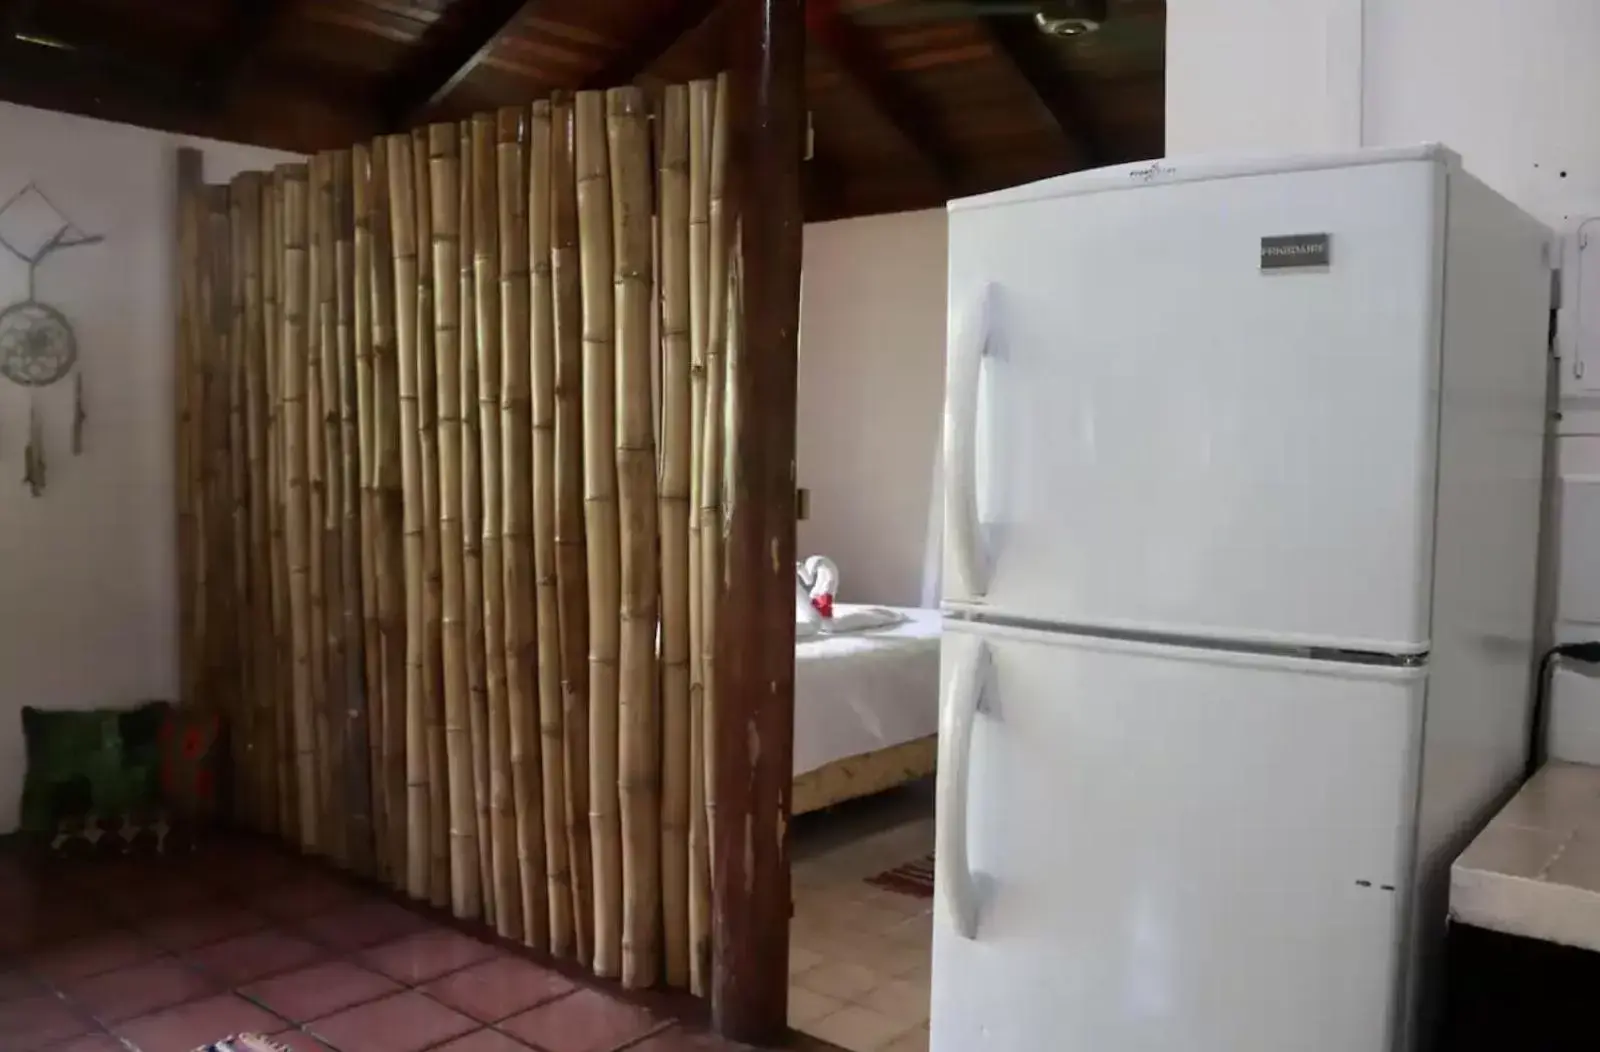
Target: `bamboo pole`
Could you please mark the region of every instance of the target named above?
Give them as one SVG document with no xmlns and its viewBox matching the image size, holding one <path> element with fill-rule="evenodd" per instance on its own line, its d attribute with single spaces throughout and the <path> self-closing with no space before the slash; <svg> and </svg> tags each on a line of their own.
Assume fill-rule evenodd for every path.
<svg viewBox="0 0 1600 1052">
<path fill-rule="evenodd" d="M 691 950 L 691 992 L 703 996 L 709 992 L 711 936 L 710 841 L 707 812 L 706 741 L 703 654 L 708 641 L 703 620 L 701 517 L 702 462 L 705 448 L 706 355 L 710 298 L 709 274 L 710 144 L 715 82 L 702 80 L 689 84 L 689 184 L 688 201 L 690 364 L 690 431 L 688 552 L 690 717 L 689 918 Z"/>
<path fill-rule="evenodd" d="M 309 283 L 308 278 L 308 170 L 304 164 L 279 167 L 283 180 L 283 266 L 280 289 L 284 324 L 281 419 L 284 433 L 285 543 L 289 589 L 289 613 L 293 651 L 292 681 L 299 843 L 303 850 L 314 850 L 320 841 L 311 633 L 310 542 L 306 392 L 308 364 Z"/>
<path fill-rule="evenodd" d="M 287 643 L 289 639 L 287 564 L 284 549 L 284 524 L 283 429 L 280 417 L 283 319 L 280 286 L 283 257 L 282 197 L 283 183 L 280 173 L 272 172 L 266 180 L 262 212 L 263 246 L 262 262 L 263 338 L 263 375 L 265 391 L 269 550 L 269 658 L 273 670 L 269 684 L 272 706 L 270 726 L 266 729 L 269 751 L 268 787 L 273 791 L 269 829 L 285 839 L 294 842 L 292 723 L 292 662 Z"/>
<path fill-rule="evenodd" d="M 588 968 L 594 954 L 594 871 L 589 829 L 588 583 L 583 494 L 583 358 L 581 288 L 574 147 L 575 113 L 571 96 L 552 97 L 552 324 L 555 345 L 554 408 L 555 481 L 554 510 L 561 666 L 565 776 L 564 813 L 572 874 L 575 943 L 578 962 Z"/>
<path fill-rule="evenodd" d="M 462 326 L 460 331 L 463 506 L 462 510 L 464 595 L 466 623 L 466 655 L 475 811 L 483 918 L 488 925 L 495 925 L 495 913 L 490 818 L 488 700 L 482 559 L 483 534 L 481 444 L 478 368 L 475 245 L 473 207 L 475 182 L 470 119 L 458 125 L 460 178 L 458 210 L 458 226 L 460 266 L 459 280 Z"/>
<path fill-rule="evenodd" d="M 229 350 L 231 319 L 230 239 L 231 233 L 227 186 L 207 186 L 206 281 L 207 322 L 201 372 L 204 392 L 202 410 L 204 473 L 202 484 L 202 535 L 205 555 L 201 626 L 205 653 L 204 696 L 213 698 L 227 712 L 236 705 L 237 688 L 228 675 L 233 665 L 225 623 L 231 608 L 232 589 L 229 494 L 230 448 L 230 395 Z M 30 442 L 35 440 L 35 428 L 30 414 Z"/>
<path fill-rule="evenodd" d="M 424 639 L 424 532 L 418 398 L 417 310 L 418 290 L 415 177 L 409 135 L 393 135 L 388 138 L 390 193 L 395 274 L 394 285 L 398 367 L 400 454 L 404 503 L 404 540 L 406 632 L 405 726 L 406 868 L 405 889 L 413 899 L 429 898 L 431 821 L 428 779 Z"/>
<path fill-rule="evenodd" d="M 376 562 L 378 613 L 381 634 L 380 779 L 384 816 L 384 859 L 380 871 L 392 886 L 409 888 L 409 814 L 406 755 L 409 672 L 409 592 L 405 570 L 404 463 L 399 392 L 400 361 L 395 281 L 407 268 L 396 256 L 392 186 L 396 178 L 390 159 L 392 140 L 383 136 L 372 143 L 369 222 L 372 238 L 373 444 L 375 452 L 374 485 L 378 516 Z"/>
<path fill-rule="evenodd" d="M 345 862 L 360 875 L 373 874 L 373 821 L 371 786 L 368 678 L 366 674 L 365 607 L 361 494 L 361 453 L 358 434 L 360 396 L 358 388 L 354 176 L 352 151 L 336 152 L 332 167 L 335 247 L 335 318 L 339 404 L 339 525 L 343 644 L 342 691 L 345 705 L 343 795 L 347 814 Z"/>
<path fill-rule="evenodd" d="M 334 765 L 334 730 L 330 702 L 332 632 L 337 628 L 329 620 L 328 528 L 326 511 L 329 467 L 326 457 L 327 435 L 327 403 L 324 390 L 324 309 L 331 313 L 331 286 L 332 260 L 322 204 L 327 178 L 325 155 L 316 155 L 309 161 L 308 222 L 310 240 L 307 380 L 306 389 L 307 474 L 308 480 L 312 688 L 317 748 L 316 806 L 319 814 L 317 853 L 332 856 L 340 824 L 333 803 Z"/>
<path fill-rule="evenodd" d="M 583 468 L 589 587 L 590 822 L 595 875 L 595 973 L 603 977 L 618 977 L 621 970 L 622 891 L 618 802 L 618 763 L 619 533 L 614 452 L 616 416 L 610 174 L 608 170 L 603 92 L 580 92 L 576 97 L 576 154 L 583 330 Z"/>
<path fill-rule="evenodd" d="M 204 698 L 228 712 L 235 711 L 238 689 L 228 673 L 236 666 L 225 621 L 233 608 L 229 500 L 230 448 L 230 395 L 229 348 L 231 323 L 230 222 L 227 186 L 207 186 L 204 193 L 201 288 L 203 317 L 199 350 L 200 417 L 197 432 L 200 442 L 197 520 L 198 562 L 196 631 L 201 655 L 200 692 L 191 702 Z M 30 450 L 37 451 L 37 430 L 34 414 L 29 415 Z M 35 459 L 28 475 L 37 481 Z"/>
<path fill-rule="evenodd" d="M 461 508 L 461 411 L 459 209 L 459 131 L 454 124 L 434 124 L 428 130 L 429 144 L 434 273 L 437 279 L 435 302 L 435 341 L 443 617 L 442 661 L 448 782 L 451 909 L 458 918 L 477 919 L 482 912 L 474 797 L 466 655 Z"/>
<path fill-rule="evenodd" d="M 354 843 L 367 819 L 365 797 L 365 741 L 358 756 L 354 752 L 360 676 L 353 673 L 352 660 L 359 662 L 359 584 L 353 586 L 347 560 L 355 557 L 355 536 L 345 537 L 351 520 L 347 511 L 346 474 L 353 465 L 354 450 L 346 450 L 346 415 L 353 431 L 353 390 L 348 415 L 345 408 L 347 360 L 353 370 L 353 346 L 349 311 L 350 283 L 345 276 L 351 265 L 351 232 L 340 211 L 349 212 L 349 152 L 337 151 L 324 155 L 324 179 L 319 204 L 324 243 L 322 258 L 325 263 L 322 306 L 325 491 L 325 549 L 328 604 L 326 619 L 329 640 L 328 707 L 331 732 L 331 802 L 334 857 L 344 866 L 353 866 Z"/>
<path fill-rule="evenodd" d="M 349 759 L 345 750 L 347 711 L 344 689 L 344 667 L 346 650 L 342 563 L 341 510 L 342 434 L 340 426 L 339 359 L 337 324 L 337 271 L 334 190 L 334 153 L 318 154 L 313 168 L 314 236 L 319 362 L 319 380 L 314 387 L 322 410 L 315 425 L 321 429 L 322 457 L 323 624 L 325 637 L 324 710 L 327 732 L 322 760 L 325 766 L 326 852 L 338 863 L 345 864 L 350 820 L 343 782 Z"/>
<path fill-rule="evenodd" d="M 371 846 L 370 875 L 380 876 L 387 843 L 386 814 L 382 802 L 382 640 L 378 598 L 379 512 L 376 475 L 373 297 L 372 178 L 371 149 L 367 143 L 356 143 L 351 152 L 352 181 L 351 202 L 353 229 L 352 256 L 352 315 L 356 384 L 356 418 L 358 536 L 363 658 L 362 670 L 367 726 L 366 739 Z"/>
<path fill-rule="evenodd" d="M 663 448 L 659 505 L 661 575 L 662 703 L 662 873 L 664 954 L 666 981 L 676 988 L 690 985 L 689 831 L 691 767 L 689 677 L 689 477 L 691 467 L 688 213 L 689 197 L 688 89 L 683 85 L 665 89 L 660 133 L 660 268 L 658 279 L 662 300 L 661 431 Z"/>
<path fill-rule="evenodd" d="M 212 517 L 209 488 L 213 462 L 209 419 L 212 325 L 210 238 L 212 224 L 210 187 L 198 186 L 193 204 L 195 235 L 194 313 L 192 339 L 191 414 L 193 503 L 191 543 L 192 591 L 189 632 L 192 643 L 192 658 L 182 696 L 187 704 L 195 704 L 209 687 L 210 645 L 206 630 L 211 554 L 207 539 Z"/>
<path fill-rule="evenodd" d="M 264 258 L 266 251 L 264 178 L 260 172 L 236 180 L 233 196 L 239 203 L 243 223 L 245 339 L 244 343 L 249 523 L 250 652 L 254 678 L 251 694 L 249 765 L 252 782 L 250 817 L 258 829 L 271 830 L 276 826 L 276 759 L 274 746 L 276 692 L 276 645 L 272 622 L 270 466 L 268 462 L 267 315 L 264 293 Z"/>
<path fill-rule="evenodd" d="M 532 521 L 536 614 L 537 690 L 543 806 L 543 831 L 547 859 L 550 953 L 560 959 L 574 954 L 572 874 L 565 824 L 565 764 L 561 688 L 560 637 L 555 537 L 555 338 L 552 305 L 552 173 L 551 108 L 548 100 L 533 103 L 529 120 L 528 251 L 531 267 L 530 398 Z"/>
<path fill-rule="evenodd" d="M 211 641 L 207 626 L 213 544 L 208 543 L 208 533 L 215 528 L 211 488 L 215 465 L 213 368 L 214 322 L 212 240 L 213 236 L 212 187 L 198 187 L 196 205 L 196 300 L 193 342 L 193 380 L 192 428 L 194 437 L 193 486 L 193 602 L 190 631 L 194 642 L 194 664 L 191 687 L 185 693 L 185 700 L 192 705 L 210 689 Z M 29 436 L 33 431 L 30 417 Z"/>
<path fill-rule="evenodd" d="M 418 287 L 417 303 L 418 417 L 424 546 L 423 641 L 429 812 L 429 899 L 435 907 L 446 907 L 451 899 L 448 786 L 442 682 L 442 587 L 440 529 L 439 462 L 437 439 L 437 373 L 434 340 L 435 321 L 431 199 L 427 130 L 421 127 L 412 131 L 412 152 L 417 213 Z"/>
<path fill-rule="evenodd" d="M 253 755 L 256 737 L 253 722 L 256 687 L 256 666 L 252 632 L 250 521 L 250 486 L 247 472 L 248 418 L 245 273 L 247 264 L 244 200 L 250 180 L 236 178 L 228 187 L 229 216 L 228 275 L 229 323 L 225 362 L 227 389 L 227 497 L 229 508 L 229 554 L 233 599 L 228 608 L 234 617 L 228 633 L 233 662 L 230 693 L 233 704 L 229 745 L 233 761 L 233 819 L 247 823 L 256 801 Z"/>
<path fill-rule="evenodd" d="M 504 574 L 502 542 L 503 506 L 501 391 L 502 354 L 499 268 L 496 133 L 494 117 L 481 113 L 471 122 L 474 187 L 473 211 L 483 514 L 482 560 L 488 705 L 491 854 L 497 932 L 504 938 L 521 939 L 524 932 L 517 858 L 515 799 L 513 794 L 506 655 Z"/>
<path fill-rule="evenodd" d="M 724 196 L 728 149 L 728 79 L 725 73 L 717 78 L 714 96 L 709 179 L 709 203 L 708 326 L 705 359 L 706 389 L 703 457 L 697 467 L 701 473 L 701 543 L 703 724 L 706 791 L 707 828 L 715 828 L 715 774 L 717 755 L 717 680 L 715 662 L 717 612 L 723 574 L 722 551 L 725 526 L 722 498 L 724 416 L 723 409 L 729 226 Z M 715 848 L 709 853 L 715 866 Z"/>
<path fill-rule="evenodd" d="M 275 457 L 274 528 L 276 532 L 274 601 L 281 700 L 277 712 L 280 828 L 287 839 L 298 845 L 304 837 L 299 828 L 298 752 L 296 747 L 295 662 L 291 608 L 291 579 L 287 543 L 289 502 L 287 439 L 288 423 L 284 408 L 285 378 L 288 365 L 288 276 L 286 247 L 288 240 L 287 180 L 282 165 L 272 172 L 274 288 L 274 315 L 270 320 L 272 328 L 272 358 L 268 375 L 272 388 L 272 451 Z"/>
<path fill-rule="evenodd" d="M 526 138 L 527 109 L 507 106 L 496 113 L 497 149 L 498 231 L 501 319 L 502 555 L 505 589 L 505 653 L 511 770 L 516 820 L 516 840 L 523 939 L 530 946 L 546 951 L 549 945 L 548 876 L 544 837 L 537 684 L 531 476 L 531 373 L 528 223 L 528 182 Z"/>
<path fill-rule="evenodd" d="M 651 159 L 659 167 L 652 173 L 654 200 L 651 221 L 651 264 L 654 277 L 651 293 L 651 383 L 653 436 L 656 444 L 658 481 L 663 464 L 664 448 L 662 431 L 663 423 L 663 292 L 660 282 L 662 243 L 661 239 L 662 189 L 659 168 L 663 148 L 664 92 L 676 86 L 670 86 L 651 95 L 650 104 Z"/>
<path fill-rule="evenodd" d="M 226 694 L 232 709 L 227 718 L 236 729 L 229 742 L 232 761 L 234 820 L 241 821 L 249 802 L 250 785 L 246 755 L 251 734 L 248 723 L 252 679 L 249 648 L 243 645 L 250 621 L 246 548 L 248 541 L 248 496 L 244 460 L 245 424 L 245 396 L 240 354 L 244 331 L 243 236 L 239 202 L 235 199 L 231 183 L 226 189 L 227 211 L 227 239 L 221 247 L 225 257 L 225 275 L 217 278 L 225 302 L 226 332 L 220 344 L 220 364 L 224 403 L 224 439 L 218 495 L 224 503 L 223 518 L 232 602 L 222 608 L 232 621 L 220 633 L 229 649 L 231 661 L 225 666 Z"/>
<path fill-rule="evenodd" d="M 653 204 L 649 115 L 643 90 L 629 87 L 610 89 L 605 96 L 610 160 L 616 350 L 615 474 L 620 537 L 618 737 L 623 896 L 622 979 L 625 986 L 639 988 L 655 985 L 660 970 L 661 878 L 660 715 L 657 700 L 657 495 L 652 386 L 652 222 Z"/>
<path fill-rule="evenodd" d="M 730 531 L 742 419 L 738 398 L 737 383 L 743 348 L 743 262 L 741 252 L 742 224 L 735 216 L 728 247 L 727 286 L 725 305 L 722 441 L 723 456 L 721 465 L 723 554 L 722 573 L 725 584 L 729 573 L 726 552 Z"/>
</svg>

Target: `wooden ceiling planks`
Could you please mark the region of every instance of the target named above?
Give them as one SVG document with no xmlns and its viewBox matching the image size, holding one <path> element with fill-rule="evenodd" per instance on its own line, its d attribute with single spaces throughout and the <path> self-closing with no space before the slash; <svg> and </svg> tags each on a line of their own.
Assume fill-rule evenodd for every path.
<svg viewBox="0 0 1600 1052">
<path fill-rule="evenodd" d="M 378 92 L 382 123 L 390 130 L 419 122 L 429 108 L 445 100 L 453 89 L 465 80 L 496 47 L 501 37 L 524 12 L 537 6 L 547 6 L 546 0 L 458 0 L 443 10 L 395 73 Z"/>
<path fill-rule="evenodd" d="M 542 97 L 551 91 L 632 82 L 651 85 L 705 76 L 723 67 L 730 0 L 182 0 L 0 0 L 0 97 L 30 104 L 303 151 L 336 146 L 377 131 Z M 808 206 L 818 218 L 936 206 L 948 198 L 1087 166 L 1157 155 L 1162 151 L 1165 0 L 1111 0 L 1111 17 L 1097 33 L 1068 39 L 1045 37 L 1026 18 L 1002 17 L 887 24 L 857 14 L 886 0 L 808 0 L 807 94 L 818 160 L 806 174 Z M 6 17 L 28 30 L 72 43 L 70 53 L 12 42 Z"/>
<path fill-rule="evenodd" d="M 707 26 L 720 5 L 720 0 L 671 0 L 646 21 L 643 29 L 635 30 L 633 35 L 622 47 L 607 58 L 605 64 L 588 76 L 585 86 L 596 87 L 630 83 L 640 78 L 677 44 Z"/>
</svg>

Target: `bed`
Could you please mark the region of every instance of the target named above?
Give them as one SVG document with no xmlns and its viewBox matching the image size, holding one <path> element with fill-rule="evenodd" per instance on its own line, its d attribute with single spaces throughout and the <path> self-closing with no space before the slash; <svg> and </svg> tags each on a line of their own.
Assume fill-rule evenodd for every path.
<svg viewBox="0 0 1600 1052">
<path fill-rule="evenodd" d="M 881 791 L 934 772 L 937 752 L 940 614 L 938 610 L 900 609 L 907 620 L 887 629 L 801 640 L 796 646 L 793 814 L 801 814 Z M 841 614 L 852 608 L 841 603 L 836 610 Z"/>
</svg>

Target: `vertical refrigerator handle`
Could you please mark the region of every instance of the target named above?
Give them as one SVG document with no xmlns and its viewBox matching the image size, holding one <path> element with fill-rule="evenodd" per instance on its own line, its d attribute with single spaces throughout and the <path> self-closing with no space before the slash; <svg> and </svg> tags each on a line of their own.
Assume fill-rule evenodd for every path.
<svg viewBox="0 0 1600 1052">
<path fill-rule="evenodd" d="M 977 444 L 978 408 L 983 361 L 989 349 L 993 287 L 987 283 L 960 321 L 951 350 L 945 427 L 946 507 L 947 529 L 960 595 L 979 597 L 986 591 L 984 558 L 981 545 L 977 487 Z"/>
<path fill-rule="evenodd" d="M 976 939 L 978 916 L 977 890 L 967 851 L 970 755 L 974 724 L 989 680 L 990 654 L 988 645 L 978 640 L 962 650 L 941 707 L 936 808 L 936 888 L 947 909 L 957 935 L 968 940 Z"/>
</svg>

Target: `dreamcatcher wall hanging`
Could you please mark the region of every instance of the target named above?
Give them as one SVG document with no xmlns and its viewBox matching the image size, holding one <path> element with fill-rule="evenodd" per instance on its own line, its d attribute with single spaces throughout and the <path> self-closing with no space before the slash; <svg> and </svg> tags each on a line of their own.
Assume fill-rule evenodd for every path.
<svg viewBox="0 0 1600 1052">
<path fill-rule="evenodd" d="M 104 238 L 83 233 L 32 181 L 0 206 L 0 247 L 27 266 L 26 298 L 0 309 L 0 375 L 27 390 L 29 399 L 23 481 L 35 498 L 42 494 L 46 481 L 46 461 L 37 392 L 72 376 L 73 386 L 72 454 L 81 454 L 85 414 L 81 372 L 75 369 L 78 349 L 74 332 L 66 316 L 57 308 L 38 298 L 37 273 L 45 260 L 62 250 L 96 244 Z"/>
</svg>

